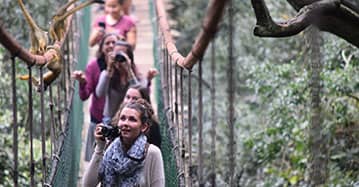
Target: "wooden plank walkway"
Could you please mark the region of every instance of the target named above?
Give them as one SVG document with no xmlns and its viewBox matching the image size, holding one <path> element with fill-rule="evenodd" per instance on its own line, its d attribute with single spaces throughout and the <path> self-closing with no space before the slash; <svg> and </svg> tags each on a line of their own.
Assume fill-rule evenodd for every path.
<svg viewBox="0 0 359 187">
<path fill-rule="evenodd" d="M 136 48 L 134 52 L 135 62 L 139 69 L 142 74 L 145 75 L 149 68 L 154 67 L 153 56 L 153 39 L 152 26 L 150 18 L 150 13 L 149 2 L 145 0 L 133 0 L 133 9 L 132 16 L 136 19 L 137 29 L 137 41 Z M 84 155 L 86 140 L 90 116 L 89 118 L 89 98 L 88 101 L 84 102 L 83 108 L 84 114 L 84 123 L 82 133 L 82 143 L 80 163 L 80 168 L 78 176 L 78 182 L 77 186 L 81 187 L 82 183 L 81 182 L 83 174 L 88 164 L 89 163 L 84 161 Z M 156 112 L 156 103 L 154 95 L 155 95 L 154 81 L 153 79 L 151 98 L 152 104 Z M 92 10 L 92 18 L 96 17 L 100 13 L 102 13 L 98 11 L 99 6 L 93 5 Z M 97 45 L 96 47 L 90 48 L 89 59 L 93 58 L 97 49 Z M 155 77 L 159 79 L 159 76 Z"/>
</svg>

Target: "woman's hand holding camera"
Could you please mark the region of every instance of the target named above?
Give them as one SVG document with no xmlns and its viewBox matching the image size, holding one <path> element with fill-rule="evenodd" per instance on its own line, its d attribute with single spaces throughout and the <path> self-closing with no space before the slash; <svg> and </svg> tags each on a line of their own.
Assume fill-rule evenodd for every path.
<svg viewBox="0 0 359 187">
<path fill-rule="evenodd" d="M 105 139 L 102 133 L 102 128 L 103 124 L 99 123 L 101 124 L 97 124 L 95 129 L 94 136 L 97 142 L 98 141 L 105 141 Z"/>
<path fill-rule="evenodd" d="M 109 77 L 111 78 L 113 76 L 115 69 L 114 64 L 116 63 L 115 60 L 115 54 L 112 52 L 110 52 L 107 56 L 106 60 L 107 62 L 107 72 Z"/>
<path fill-rule="evenodd" d="M 99 154 L 103 154 L 103 150 L 104 150 L 106 143 L 105 139 L 102 134 L 101 130 L 102 128 L 102 124 L 97 124 L 95 130 L 94 135 L 96 143 L 95 153 Z"/>
</svg>

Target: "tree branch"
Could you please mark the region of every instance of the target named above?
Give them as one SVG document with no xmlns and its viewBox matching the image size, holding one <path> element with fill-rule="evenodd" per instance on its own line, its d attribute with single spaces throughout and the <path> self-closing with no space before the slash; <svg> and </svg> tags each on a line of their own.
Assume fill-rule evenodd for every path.
<svg viewBox="0 0 359 187">
<path fill-rule="evenodd" d="M 326 31 L 334 34 L 348 41 L 359 48 L 359 3 L 354 0 L 286 0 L 291 4 L 294 9 L 299 10 L 298 14 L 290 20 L 283 22 L 275 23 L 270 15 L 264 0 L 251 0 L 252 6 L 254 10 L 257 20 L 254 30 L 254 35 L 261 37 L 286 37 L 295 35 L 302 31 L 310 25 L 315 25 L 322 31 Z"/>
<path fill-rule="evenodd" d="M 34 55 L 29 52 L 25 49 L 16 41 L 13 38 L 9 33 L 7 33 L 3 27 L 2 20 L 0 20 L 0 43 L 12 54 L 10 55 L 16 56 L 23 60 L 26 64 L 31 65 L 40 65 L 38 66 L 44 65 L 52 59 L 56 57 L 57 55 L 57 51 L 53 49 L 48 50 L 44 55 Z M 54 47 L 60 49 L 62 43 L 57 43 L 53 45 Z"/>
</svg>

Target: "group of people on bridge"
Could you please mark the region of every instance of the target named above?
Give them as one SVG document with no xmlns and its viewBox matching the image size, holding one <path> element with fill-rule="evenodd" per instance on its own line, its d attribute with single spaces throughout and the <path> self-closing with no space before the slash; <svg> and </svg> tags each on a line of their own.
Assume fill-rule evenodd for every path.
<svg viewBox="0 0 359 187">
<path fill-rule="evenodd" d="M 151 186 L 160 187 L 165 185 L 164 169 L 162 155 L 160 150 L 161 138 L 159 125 L 150 101 L 150 88 L 152 79 L 159 73 L 156 69 L 149 69 L 145 76 L 141 75 L 136 66 L 133 53 L 136 43 L 136 20 L 130 14 L 131 0 L 105 0 L 104 9 L 104 14 L 97 17 L 93 23 L 89 43 L 91 47 L 98 47 L 95 57 L 88 62 L 85 71 L 77 70 L 72 73 L 73 78 L 79 82 L 79 95 L 82 100 L 87 100 L 91 95 L 90 112 L 90 122 L 86 143 L 85 160 L 90 162 L 85 171 L 82 184 L 87 187 L 96 186 L 100 183 L 104 186 Z"/>
</svg>

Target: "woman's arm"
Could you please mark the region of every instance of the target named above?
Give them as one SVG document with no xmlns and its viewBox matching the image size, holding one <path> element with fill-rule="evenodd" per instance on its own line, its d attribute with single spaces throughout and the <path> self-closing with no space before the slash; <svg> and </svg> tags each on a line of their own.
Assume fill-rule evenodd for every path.
<svg viewBox="0 0 359 187">
<path fill-rule="evenodd" d="M 146 156 L 149 156 L 151 160 L 150 178 L 148 179 L 150 182 L 149 181 L 150 186 L 159 187 L 164 187 L 165 185 L 165 178 L 163 162 L 162 155 L 160 149 L 154 145 L 150 144 L 148 151 L 148 155 Z"/>
<path fill-rule="evenodd" d="M 89 164 L 86 170 L 85 171 L 83 178 L 83 187 L 96 187 L 99 182 L 98 175 L 99 167 L 102 161 L 106 142 L 103 139 L 101 132 L 101 128 L 99 124 L 96 127 L 94 134 L 96 141 L 96 146 L 93 154 Z"/>
<path fill-rule="evenodd" d="M 93 154 L 89 164 L 84 174 L 82 184 L 83 182 L 83 187 L 96 187 L 99 182 L 98 175 L 99 167 L 103 157 L 103 148 L 99 148 L 98 144 L 97 146 L 96 144 L 95 151 Z"/>
<path fill-rule="evenodd" d="M 134 26 L 127 32 L 126 36 L 127 34 L 126 38 L 128 39 L 126 41 L 131 45 L 133 50 L 135 50 L 137 39 L 137 33 L 136 26 Z"/>
<path fill-rule="evenodd" d="M 96 87 L 96 97 L 100 97 L 105 96 L 106 93 L 109 88 L 111 78 L 108 74 L 107 70 L 103 70 L 100 75 L 99 81 Z"/>
<path fill-rule="evenodd" d="M 89 43 L 90 47 L 92 47 L 96 45 L 96 44 L 100 42 L 103 37 L 105 33 L 106 32 L 102 29 L 96 28 L 95 27 L 89 38 Z"/>
</svg>

